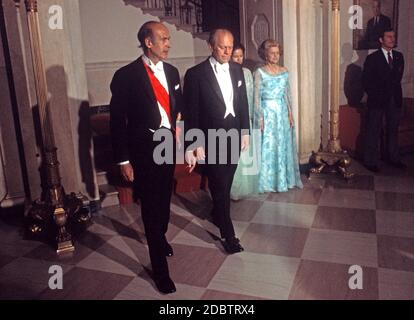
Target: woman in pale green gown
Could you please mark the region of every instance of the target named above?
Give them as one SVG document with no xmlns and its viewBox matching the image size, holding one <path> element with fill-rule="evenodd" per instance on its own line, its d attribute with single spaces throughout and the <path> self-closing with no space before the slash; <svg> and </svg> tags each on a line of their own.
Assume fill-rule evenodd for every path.
<svg viewBox="0 0 414 320">
<path fill-rule="evenodd" d="M 260 130 L 254 130 L 254 124 L 255 122 L 253 118 L 254 114 L 253 103 L 254 91 L 254 82 L 252 74 L 250 70 L 244 67 L 243 69 L 246 85 L 249 109 L 250 126 L 251 130 L 250 143 L 249 149 L 245 152 L 241 152 L 240 158 L 237 170 L 235 174 L 231 190 L 231 200 L 239 200 L 257 193 L 258 175 L 259 171 L 258 164 L 259 164 L 258 157 L 259 152 L 256 148 L 260 145 L 254 140 L 257 140 L 258 136 L 255 132 Z M 239 44 L 234 47 L 232 57 L 233 62 L 243 65 L 245 49 L 244 49 L 243 45 Z"/>
</svg>

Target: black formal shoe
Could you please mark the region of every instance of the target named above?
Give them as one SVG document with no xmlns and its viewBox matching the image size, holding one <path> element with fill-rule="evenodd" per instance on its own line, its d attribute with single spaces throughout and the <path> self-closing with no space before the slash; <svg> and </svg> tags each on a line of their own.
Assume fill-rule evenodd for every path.
<svg viewBox="0 0 414 320">
<path fill-rule="evenodd" d="M 364 165 L 365 168 L 374 173 L 379 173 L 380 171 L 379 167 L 375 165 Z"/>
<path fill-rule="evenodd" d="M 238 253 L 244 251 L 244 248 L 241 246 L 240 241 L 240 240 L 234 237 L 231 238 L 225 239 L 224 238 L 223 245 L 223 246 L 227 253 L 232 254 Z"/>
<path fill-rule="evenodd" d="M 402 161 L 396 162 L 388 161 L 390 162 L 386 162 L 391 166 L 399 169 L 407 169 L 407 165 L 401 162 Z"/>
<path fill-rule="evenodd" d="M 154 281 L 157 288 L 161 293 L 166 294 L 171 294 L 177 291 L 174 283 L 169 276 L 165 276 L 160 278 L 155 278 Z"/>
<path fill-rule="evenodd" d="M 171 246 L 168 242 L 166 242 L 165 247 L 165 256 L 168 257 L 172 257 L 174 255 L 173 248 Z"/>
</svg>

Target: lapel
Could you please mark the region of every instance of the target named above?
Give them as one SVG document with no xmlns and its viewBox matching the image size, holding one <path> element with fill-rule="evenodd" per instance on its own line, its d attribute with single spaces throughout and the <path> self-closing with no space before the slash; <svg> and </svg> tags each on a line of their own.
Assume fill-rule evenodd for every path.
<svg viewBox="0 0 414 320">
<path fill-rule="evenodd" d="M 158 104 L 156 99 L 152 85 L 145 67 L 142 58 L 139 58 L 136 62 L 136 73 L 139 77 L 139 81 L 142 85 L 143 90 L 149 101 L 154 107 L 151 109 L 158 115 L 160 115 Z M 174 94 L 175 90 L 171 72 L 169 72 L 170 70 L 166 64 L 164 64 L 164 70 L 168 84 L 169 92 L 170 107 L 171 117 L 174 118 L 174 112 L 176 103 Z"/>
<path fill-rule="evenodd" d="M 367 28 L 372 29 L 374 28 L 375 22 L 375 18 L 373 18 L 369 20 Z"/>
<path fill-rule="evenodd" d="M 218 99 L 219 99 L 225 109 L 225 102 L 219 84 L 212 67 L 208 58 L 205 62 L 205 71 L 207 82 L 215 93 Z"/>
<path fill-rule="evenodd" d="M 238 82 L 237 75 L 233 66 L 231 62 L 230 64 L 230 74 L 232 82 L 233 88 L 233 104 L 235 112 L 236 112 L 238 104 Z"/>
<path fill-rule="evenodd" d="M 155 95 L 148 75 L 146 70 L 144 66 L 144 63 L 141 57 L 136 61 L 136 73 L 139 77 L 139 82 L 142 84 L 143 90 L 148 99 L 149 99 L 150 103 L 157 107 L 156 111 L 157 109 L 158 111 L 158 107 Z"/>
<path fill-rule="evenodd" d="M 175 83 L 173 82 L 174 80 L 170 71 L 170 69 L 166 63 L 164 63 L 164 70 L 166 77 L 169 91 L 170 109 L 171 113 L 171 117 L 173 117 L 175 108 Z"/>
<path fill-rule="evenodd" d="M 394 49 L 393 51 L 394 67 L 394 69 L 400 69 L 401 62 L 400 57 L 400 56 Z"/>
</svg>

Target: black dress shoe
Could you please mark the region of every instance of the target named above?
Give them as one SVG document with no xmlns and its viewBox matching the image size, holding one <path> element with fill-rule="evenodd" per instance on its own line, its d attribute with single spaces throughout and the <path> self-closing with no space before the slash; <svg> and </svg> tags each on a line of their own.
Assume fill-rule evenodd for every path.
<svg viewBox="0 0 414 320">
<path fill-rule="evenodd" d="M 173 248 L 171 246 L 168 242 L 166 242 L 165 247 L 165 256 L 168 257 L 172 257 L 174 255 Z"/>
<path fill-rule="evenodd" d="M 380 171 L 379 167 L 375 165 L 364 165 L 365 168 L 374 173 L 379 173 Z"/>
<path fill-rule="evenodd" d="M 177 291 L 174 283 L 169 276 L 165 276 L 160 278 L 155 278 L 154 281 L 157 288 L 161 293 L 166 294 L 171 294 Z"/>
<path fill-rule="evenodd" d="M 407 165 L 401 162 L 402 161 L 397 162 L 393 162 L 389 161 L 391 162 L 387 162 L 390 166 L 400 169 L 407 169 Z"/>
<path fill-rule="evenodd" d="M 226 239 L 222 242 L 223 244 L 223 246 L 227 253 L 232 254 L 238 253 L 244 251 L 244 248 L 241 246 L 240 241 L 240 240 L 234 237 L 228 239 Z"/>
</svg>

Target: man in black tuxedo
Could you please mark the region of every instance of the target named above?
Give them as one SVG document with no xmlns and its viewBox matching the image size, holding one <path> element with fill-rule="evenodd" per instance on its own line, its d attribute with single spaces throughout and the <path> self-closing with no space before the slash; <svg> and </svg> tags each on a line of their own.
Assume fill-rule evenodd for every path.
<svg viewBox="0 0 414 320">
<path fill-rule="evenodd" d="M 381 46 L 379 39 L 385 30 L 389 30 L 391 27 L 391 19 L 383 14 L 382 15 L 381 8 L 381 1 L 377 0 L 374 0 L 372 5 L 374 16 L 368 21 L 367 28 L 363 42 L 365 48 L 370 49 L 380 48 Z"/>
<path fill-rule="evenodd" d="M 189 146 L 190 141 L 186 141 L 186 160 L 190 168 L 190 173 L 195 168 L 197 161 L 201 162 L 205 161 L 205 171 L 214 206 L 212 212 L 213 222 L 220 228 L 221 236 L 225 250 L 231 254 L 243 251 L 240 241 L 236 237 L 230 214 L 230 192 L 240 153 L 240 149 L 245 152 L 249 146 L 249 115 L 246 88 L 243 72 L 240 65 L 229 62 L 232 54 L 234 39 L 230 31 L 221 29 L 211 32 L 209 43 L 212 53 L 210 58 L 198 65 L 188 70 L 185 76 L 184 89 L 185 110 L 183 115 L 187 134 L 191 129 L 199 129 L 204 133 L 205 143 L 198 141 Z M 214 137 L 216 130 L 221 130 L 221 138 Z"/>
<path fill-rule="evenodd" d="M 111 136 L 115 161 L 119 165 L 122 177 L 127 181 L 134 182 L 134 189 L 141 201 L 141 212 L 147 240 L 154 279 L 157 287 L 162 293 L 168 294 L 176 291 L 175 285 L 169 276 L 168 264 L 166 257 L 174 255 L 172 248 L 168 243 L 165 236 L 168 226 L 170 215 L 170 203 L 172 191 L 174 170 L 175 166 L 173 158 L 169 163 L 159 164 L 154 158 L 154 150 L 160 142 L 153 141 L 154 135 L 159 129 L 171 134 L 175 143 L 174 134 L 177 116 L 181 109 L 183 101 L 178 70 L 171 65 L 163 62 L 168 56 L 170 45 L 170 35 L 168 30 L 162 23 L 150 21 L 144 24 L 138 32 L 138 38 L 144 53 L 140 58 L 117 71 L 114 76 L 111 85 L 112 97 L 110 105 L 110 120 Z"/>
<path fill-rule="evenodd" d="M 402 54 L 394 49 L 395 45 L 395 33 L 392 29 L 388 29 L 381 35 L 380 40 L 382 48 L 368 56 L 365 62 L 363 72 L 363 84 L 368 97 L 367 105 L 368 109 L 364 153 L 364 164 L 370 171 L 379 172 L 378 162 L 379 158 L 378 146 L 381 134 L 384 115 L 386 123 L 386 161 L 392 166 L 403 169 L 407 167 L 401 161 L 399 153 L 398 140 L 398 130 L 403 100 L 401 81 L 404 73 L 404 58 Z"/>
</svg>

